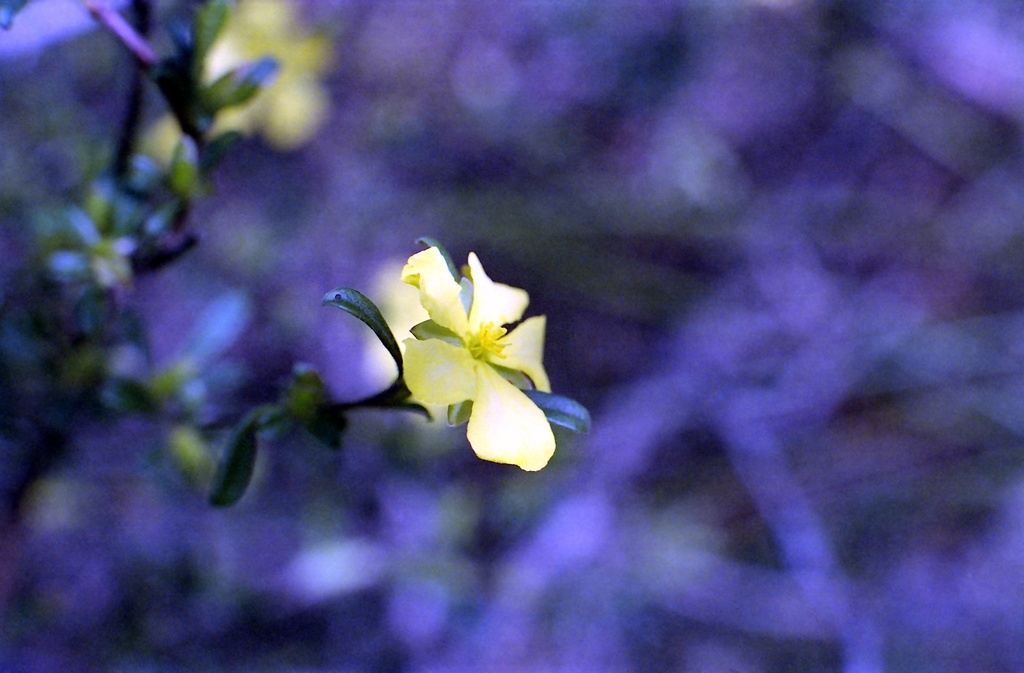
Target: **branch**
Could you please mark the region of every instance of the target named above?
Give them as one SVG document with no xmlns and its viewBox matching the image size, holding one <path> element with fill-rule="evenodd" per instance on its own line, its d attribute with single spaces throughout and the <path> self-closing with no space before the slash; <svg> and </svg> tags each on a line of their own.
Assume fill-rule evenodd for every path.
<svg viewBox="0 0 1024 673">
<path fill-rule="evenodd" d="M 156 66 L 158 62 L 158 58 L 150 45 L 120 14 L 99 0 L 83 0 L 83 4 L 96 21 L 112 33 L 132 54 L 140 66 L 145 69 L 150 69 Z"/>
<path fill-rule="evenodd" d="M 133 74 L 131 88 L 114 165 L 114 174 L 119 179 L 125 176 L 128 171 L 130 160 L 135 146 L 137 133 L 142 116 L 145 83 L 144 74 L 146 67 L 138 59 Z M 133 0 L 132 4 L 134 16 L 135 29 L 140 38 L 145 39 L 149 36 L 151 20 L 151 8 L 149 0 Z"/>
</svg>

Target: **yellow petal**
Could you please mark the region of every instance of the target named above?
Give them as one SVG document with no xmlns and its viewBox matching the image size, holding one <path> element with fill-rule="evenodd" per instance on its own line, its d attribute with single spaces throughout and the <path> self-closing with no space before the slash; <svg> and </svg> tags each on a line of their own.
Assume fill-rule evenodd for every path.
<svg viewBox="0 0 1024 673">
<path fill-rule="evenodd" d="M 310 140 L 326 118 L 329 105 L 326 91 L 315 80 L 302 78 L 290 78 L 279 81 L 273 91 L 263 92 L 266 112 L 264 123 L 265 136 L 275 148 L 285 150 L 296 149 Z"/>
<path fill-rule="evenodd" d="M 475 253 L 470 252 L 468 262 L 471 272 L 471 278 L 473 285 L 473 300 L 469 315 L 469 324 L 475 329 L 488 323 L 498 327 L 518 321 L 522 316 L 529 302 L 528 293 L 524 290 L 492 281 L 485 272 Z"/>
<path fill-rule="evenodd" d="M 521 323 L 500 341 L 504 347 L 502 352 L 503 358 L 495 361 L 502 366 L 521 371 L 528 375 L 538 390 L 545 392 L 551 392 L 549 380 L 543 364 L 543 355 L 546 320 L 545 316 L 536 316 L 527 319 Z"/>
<path fill-rule="evenodd" d="M 478 388 L 476 371 L 478 363 L 474 360 L 466 349 L 435 339 L 421 341 L 411 338 L 405 340 L 404 377 L 406 383 L 413 395 L 418 401 L 429 404 L 449 405 L 475 398 Z"/>
<path fill-rule="evenodd" d="M 533 471 L 544 468 L 555 451 L 555 439 L 550 426 L 542 411 L 518 389 L 506 381 L 491 367 L 482 365 L 477 368 L 478 388 L 467 430 L 469 442 L 478 456 L 485 460 L 516 465 L 525 470 Z"/>
<path fill-rule="evenodd" d="M 442 255 L 435 246 L 410 257 L 402 271 L 401 280 L 420 289 L 420 302 L 434 322 L 463 336 L 468 330 L 468 323 L 466 313 L 460 299 L 460 286 L 453 277 Z"/>
<path fill-rule="evenodd" d="M 148 128 L 143 137 L 143 150 L 158 163 L 165 164 L 169 162 L 176 144 L 182 138 L 182 133 L 178 124 L 171 115 L 167 114 L 161 118 Z"/>
</svg>

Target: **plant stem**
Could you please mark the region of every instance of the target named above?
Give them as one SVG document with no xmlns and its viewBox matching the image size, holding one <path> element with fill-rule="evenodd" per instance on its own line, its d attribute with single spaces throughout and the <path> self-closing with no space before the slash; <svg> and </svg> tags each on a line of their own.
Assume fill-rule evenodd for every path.
<svg viewBox="0 0 1024 673">
<path fill-rule="evenodd" d="M 133 153 L 139 126 L 142 116 L 145 86 L 145 68 L 137 59 L 128 100 L 114 164 L 114 174 L 118 179 L 122 178 L 127 174 L 131 157 Z M 133 0 L 132 4 L 134 24 L 138 35 L 144 40 L 148 37 L 151 25 L 151 6 L 149 0 Z"/>
<path fill-rule="evenodd" d="M 134 28 L 117 12 L 99 0 L 83 0 L 83 4 L 96 21 L 108 30 L 132 53 L 140 67 L 148 70 L 156 66 L 158 59 L 152 48 L 143 36 Z"/>
</svg>

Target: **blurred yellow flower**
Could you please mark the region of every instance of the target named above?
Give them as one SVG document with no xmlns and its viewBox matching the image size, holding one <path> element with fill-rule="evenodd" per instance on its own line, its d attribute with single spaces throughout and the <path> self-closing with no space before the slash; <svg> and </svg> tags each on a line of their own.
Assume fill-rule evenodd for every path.
<svg viewBox="0 0 1024 673">
<path fill-rule="evenodd" d="M 210 82 L 238 67 L 269 56 L 277 62 L 278 70 L 269 86 L 252 100 L 240 106 L 218 112 L 215 133 L 236 130 L 248 135 L 259 133 L 272 146 L 280 150 L 296 149 L 310 140 L 325 120 L 329 105 L 328 93 L 320 79 L 330 64 L 330 43 L 324 35 L 308 35 L 300 25 L 293 3 L 288 0 L 241 0 L 232 10 L 225 27 L 213 46 L 206 63 L 205 81 Z M 159 160 L 168 159 L 181 133 L 174 119 L 169 114 L 156 122 L 146 135 L 147 152 Z"/>
<path fill-rule="evenodd" d="M 466 435 L 479 458 L 495 462 L 514 464 L 526 470 L 539 470 L 546 465 L 556 449 L 554 435 L 544 413 L 512 381 L 550 393 L 549 380 L 542 363 L 545 323 L 544 316 L 530 317 L 510 331 L 504 326 L 519 321 L 529 302 L 526 291 L 491 281 L 474 253 L 469 253 L 468 277 L 457 283 L 439 249 L 432 247 L 411 257 L 402 272 L 402 280 L 420 290 L 420 302 L 431 318 L 412 330 L 416 338 L 405 339 L 405 381 L 416 400 L 429 404 L 457 405 L 469 401 L 473 403 Z"/>
<path fill-rule="evenodd" d="M 293 4 L 287 0 L 242 0 L 231 14 L 224 31 L 214 45 L 207 63 L 207 77 L 211 81 L 239 66 L 269 55 L 277 61 L 279 70 L 275 81 L 250 104 L 224 111 L 219 117 L 218 126 L 221 130 L 234 129 L 247 133 L 260 132 L 271 145 L 279 149 L 294 149 L 306 143 L 318 129 L 326 117 L 328 106 L 328 95 L 320 80 L 329 63 L 330 45 L 326 37 L 306 34 L 299 24 Z"/>
</svg>

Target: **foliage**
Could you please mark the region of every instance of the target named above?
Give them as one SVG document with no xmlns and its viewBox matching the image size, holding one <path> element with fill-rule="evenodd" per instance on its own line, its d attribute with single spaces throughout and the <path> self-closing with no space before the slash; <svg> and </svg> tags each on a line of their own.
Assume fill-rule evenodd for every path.
<svg viewBox="0 0 1024 673">
<path fill-rule="evenodd" d="M 147 337 L 129 306 L 136 278 L 175 262 L 197 243 L 188 218 L 196 200 L 212 192 L 212 174 L 240 141 L 239 131 L 218 131 L 223 112 L 251 107 L 276 74 L 277 62 L 269 57 L 238 63 L 231 36 L 221 39 L 235 8 L 226 0 L 211 0 L 197 7 L 189 23 L 175 24 L 171 32 L 173 54 L 156 61 L 144 39 L 107 8 L 92 4 L 93 14 L 134 54 L 140 73 L 154 82 L 182 133 L 165 164 L 133 151 L 139 124 L 134 116 L 125 128 L 117 163 L 89 186 L 83 203 L 41 215 L 35 226 L 38 270 L 27 270 L 38 284 L 24 289 L 29 298 L 53 288 L 57 296 L 52 306 L 10 305 L 4 315 L 3 362 L 23 361 L 25 370 L 5 369 L 2 384 L 11 398 L 4 410 L 6 428 L 40 425 L 49 451 L 73 441 L 75 415 L 37 419 L 37 408 L 54 399 L 71 398 L 77 408 L 100 408 L 113 415 L 140 414 L 172 418 L 178 435 L 207 436 L 225 425 L 225 419 L 212 417 L 199 380 L 201 368 L 231 345 L 247 321 L 244 308 L 227 297 L 201 325 L 185 355 L 171 368 L 155 372 L 144 366 L 121 372 L 116 361 L 129 352 L 146 361 Z M 411 395 L 405 383 L 402 352 L 380 310 L 362 293 L 342 286 L 324 296 L 323 304 L 341 309 L 367 324 L 397 364 L 398 376 L 384 391 L 353 402 L 333 401 L 317 372 L 307 365 L 297 365 L 279 400 L 260 404 L 234 425 L 214 479 L 210 501 L 219 506 L 234 504 L 244 495 L 255 470 L 259 434 L 281 434 L 296 425 L 329 447 L 339 449 L 350 411 L 367 407 L 429 413 Z M 266 26 L 284 30 L 286 40 L 295 29 L 277 24 L 291 20 L 283 5 L 244 6 L 243 26 L 257 21 L 255 11 L 273 10 Z M 584 430 L 585 409 L 569 402 L 543 404 L 563 426 L 574 411 L 573 430 Z M 48 370 L 59 373 L 29 395 L 17 390 L 20 381 L 35 388 Z M 19 491 L 41 475 L 33 469 Z M 277 94 L 292 100 L 292 91 Z"/>
</svg>

